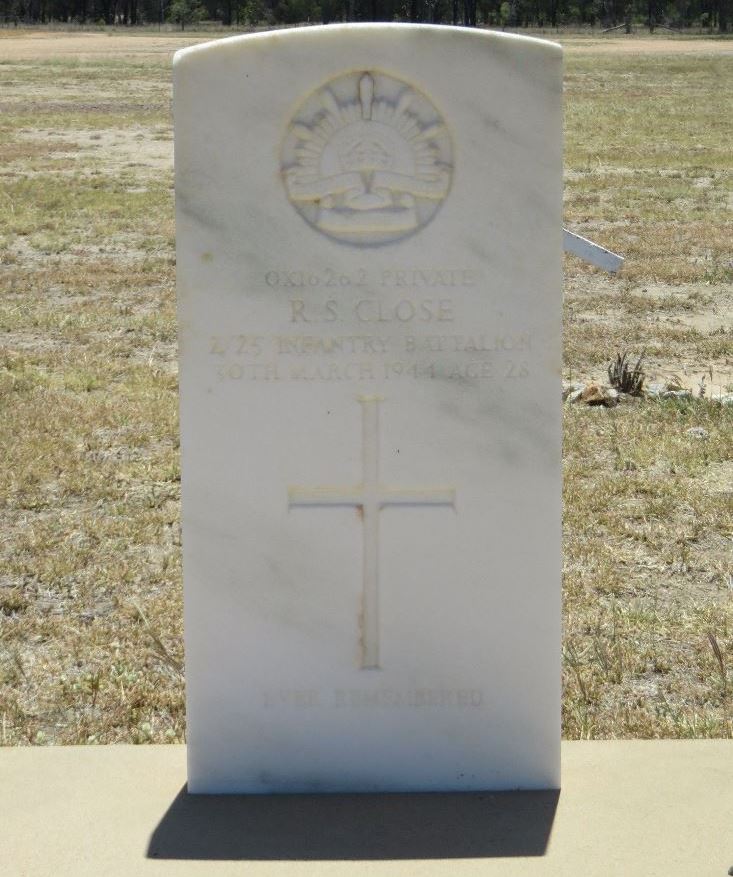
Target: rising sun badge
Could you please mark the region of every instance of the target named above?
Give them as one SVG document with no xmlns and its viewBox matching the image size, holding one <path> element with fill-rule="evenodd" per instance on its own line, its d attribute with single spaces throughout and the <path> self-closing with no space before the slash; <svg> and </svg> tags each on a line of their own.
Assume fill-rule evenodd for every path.
<svg viewBox="0 0 733 877">
<path fill-rule="evenodd" d="M 332 80 L 303 101 L 287 129 L 282 152 L 282 173 L 288 197 L 300 214 L 313 226 L 333 239 L 354 244 L 375 245 L 396 241 L 422 228 L 433 218 L 450 189 L 452 173 L 452 153 L 450 137 L 443 120 L 433 103 L 415 88 L 402 81 L 377 71 L 344 74 Z"/>
</svg>

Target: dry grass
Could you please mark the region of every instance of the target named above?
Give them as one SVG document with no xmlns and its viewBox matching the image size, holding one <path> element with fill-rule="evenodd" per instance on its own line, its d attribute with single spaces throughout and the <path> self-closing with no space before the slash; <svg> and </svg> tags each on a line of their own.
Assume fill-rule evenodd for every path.
<svg viewBox="0 0 733 877">
<path fill-rule="evenodd" d="M 138 36 L 116 51 L 116 36 L 53 36 L 12 54 L 0 66 L 0 572 L 0 742 L 7 744 L 182 740 L 184 736 L 180 560 L 169 53 L 176 39 Z M 684 402 L 634 401 L 614 409 L 567 407 L 565 452 L 565 734 L 570 737 L 657 736 L 733 736 L 733 412 L 710 399 L 733 381 L 729 121 L 733 114 L 733 62 L 714 41 L 678 55 L 673 42 L 655 41 L 653 50 L 612 52 L 613 42 L 571 41 L 567 65 L 567 224 L 629 256 L 622 276 L 611 279 L 568 258 L 566 296 L 566 374 L 601 378 L 617 351 L 642 352 L 651 376 L 675 373 L 693 387 L 705 376 L 706 398 Z M 84 61 L 63 53 L 69 40 L 84 41 Z M 702 426 L 708 437 L 687 433 Z"/>
</svg>

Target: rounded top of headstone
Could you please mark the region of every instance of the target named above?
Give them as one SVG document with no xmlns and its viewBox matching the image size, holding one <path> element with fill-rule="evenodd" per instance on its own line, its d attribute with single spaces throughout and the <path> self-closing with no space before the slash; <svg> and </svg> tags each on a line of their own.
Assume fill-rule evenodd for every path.
<svg viewBox="0 0 733 877">
<path fill-rule="evenodd" d="M 446 42 L 460 41 L 462 46 L 508 47 L 530 51 L 562 55 L 563 51 L 561 44 L 549 40 L 530 36 L 472 28 L 422 23 L 370 22 L 349 22 L 332 24 L 294 27 L 262 31 L 203 42 L 177 50 L 173 57 L 173 67 L 178 67 L 185 61 L 187 67 L 189 62 L 235 54 L 241 49 L 265 51 L 293 41 L 304 44 L 342 46 L 345 39 L 351 36 L 360 40 L 371 38 L 379 41 L 380 46 L 387 47 L 393 42 L 402 45 L 408 38 L 437 39 Z"/>
</svg>

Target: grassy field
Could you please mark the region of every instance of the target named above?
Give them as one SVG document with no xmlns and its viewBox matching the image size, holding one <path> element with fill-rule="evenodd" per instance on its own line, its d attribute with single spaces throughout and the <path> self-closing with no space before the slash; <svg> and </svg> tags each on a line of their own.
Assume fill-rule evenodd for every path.
<svg viewBox="0 0 733 877">
<path fill-rule="evenodd" d="M 180 554 L 170 52 L 196 37 L 0 33 L 0 744 L 159 742 L 185 740 Z M 610 278 L 569 257 L 566 264 L 565 377 L 600 379 L 617 351 L 646 352 L 649 380 L 673 379 L 694 391 L 694 398 L 664 401 L 642 398 L 611 409 L 565 405 L 565 550 L 564 734 L 571 738 L 733 736 L 733 408 L 715 400 L 733 389 L 733 240 L 730 137 L 733 114 L 733 41 L 618 38 L 566 40 L 566 225 L 628 256 L 623 273 Z"/>
</svg>

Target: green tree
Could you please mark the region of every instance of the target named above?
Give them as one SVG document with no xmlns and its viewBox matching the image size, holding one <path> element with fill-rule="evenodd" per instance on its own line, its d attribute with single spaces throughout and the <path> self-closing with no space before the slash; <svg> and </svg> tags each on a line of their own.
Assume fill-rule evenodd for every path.
<svg viewBox="0 0 733 877">
<path fill-rule="evenodd" d="M 181 29 L 184 30 L 186 25 L 201 21 L 205 18 L 206 12 L 203 6 L 196 0 L 172 0 L 168 10 L 168 20 L 181 24 Z"/>
</svg>

